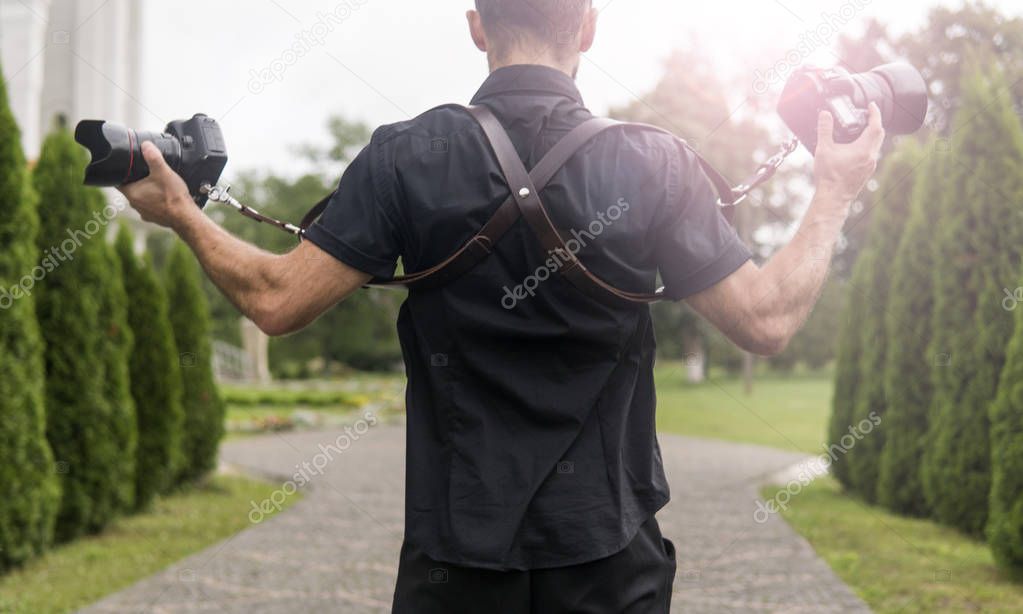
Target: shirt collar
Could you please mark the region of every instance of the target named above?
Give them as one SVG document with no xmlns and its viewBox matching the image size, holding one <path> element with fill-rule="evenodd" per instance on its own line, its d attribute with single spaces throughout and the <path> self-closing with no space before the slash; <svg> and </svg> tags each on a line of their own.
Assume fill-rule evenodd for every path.
<svg viewBox="0 0 1023 614">
<path fill-rule="evenodd" d="M 583 105 L 582 97 L 572 78 L 564 72 L 550 67 L 539 65 L 514 65 L 500 68 L 493 71 L 473 98 L 471 104 L 475 105 L 485 98 L 501 94 L 517 92 L 551 93 L 569 98 Z"/>
</svg>

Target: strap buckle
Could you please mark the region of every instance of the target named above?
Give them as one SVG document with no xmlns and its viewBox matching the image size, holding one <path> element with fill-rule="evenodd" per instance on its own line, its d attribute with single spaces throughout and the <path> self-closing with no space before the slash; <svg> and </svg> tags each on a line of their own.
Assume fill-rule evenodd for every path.
<svg viewBox="0 0 1023 614">
<path fill-rule="evenodd" d="M 737 205 L 746 200 L 752 191 L 772 179 L 789 156 L 796 151 L 800 142 L 797 137 L 792 137 L 780 146 L 779 151 L 758 167 L 751 179 L 742 184 L 732 188 L 732 202 L 724 202 L 723 197 L 719 197 L 717 203 L 719 207 L 728 207 Z"/>
</svg>

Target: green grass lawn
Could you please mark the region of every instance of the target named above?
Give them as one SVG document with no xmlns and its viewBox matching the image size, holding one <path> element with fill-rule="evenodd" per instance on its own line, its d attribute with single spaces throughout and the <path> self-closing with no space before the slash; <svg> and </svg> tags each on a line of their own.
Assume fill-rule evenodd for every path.
<svg viewBox="0 0 1023 614">
<path fill-rule="evenodd" d="M 816 481 L 793 498 L 783 517 L 809 541 L 821 557 L 878 613 L 953 612 L 1023 612 L 1023 585 L 1013 583 L 994 563 L 987 545 L 929 521 L 896 516 L 847 496 L 831 478 Z M 753 396 L 745 396 L 740 380 L 714 378 L 701 385 L 686 384 L 682 365 L 668 363 L 657 368 L 658 426 L 663 432 L 757 444 L 821 454 L 830 412 L 832 385 L 829 375 L 789 377 L 760 375 L 755 379 Z M 764 499 L 773 497 L 777 488 L 764 489 Z"/>
<path fill-rule="evenodd" d="M 0 613 L 45 614 L 72 611 L 96 601 L 164 568 L 181 559 L 251 526 L 248 516 L 252 501 L 261 502 L 278 486 L 268 483 L 239 477 L 215 476 L 209 483 L 157 501 L 149 512 L 116 520 L 103 534 L 79 540 L 53 550 L 22 568 L 0 578 Z M 298 498 L 290 497 L 287 506 Z"/>
<path fill-rule="evenodd" d="M 985 612 L 1023 612 L 1023 585 L 1015 584 L 996 568 L 987 545 L 965 537 L 955 531 L 925 520 L 903 518 L 864 504 L 842 493 L 834 479 L 827 478 L 815 482 L 793 498 L 783 517 L 806 538 L 842 579 L 847 582 L 877 613 Z M 764 496 L 770 499 L 778 490 L 765 489 Z"/>
<path fill-rule="evenodd" d="M 659 430 L 683 435 L 757 444 L 796 451 L 821 452 L 830 413 L 832 383 L 830 375 L 794 376 L 761 375 L 755 378 L 753 395 L 747 396 L 740 380 L 733 378 L 724 379 L 713 377 L 703 384 L 697 385 L 686 383 L 684 369 L 679 363 L 665 363 L 657 368 L 655 375 L 658 395 L 657 418 Z"/>
</svg>

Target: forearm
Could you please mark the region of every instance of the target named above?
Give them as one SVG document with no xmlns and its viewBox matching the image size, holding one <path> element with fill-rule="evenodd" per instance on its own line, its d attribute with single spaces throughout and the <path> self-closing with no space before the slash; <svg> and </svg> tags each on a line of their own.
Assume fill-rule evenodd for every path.
<svg viewBox="0 0 1023 614">
<path fill-rule="evenodd" d="M 188 213 L 182 215 L 172 228 L 190 247 L 208 276 L 218 288 L 235 306 L 241 313 L 262 327 L 280 310 L 274 304 L 282 293 L 284 280 L 278 270 L 280 257 L 260 249 L 235 237 L 211 220 L 193 205 Z"/>
<path fill-rule="evenodd" d="M 269 335 L 284 335 L 301 329 L 369 281 L 371 276 L 328 256 L 308 240 L 286 254 L 278 255 L 264 251 L 233 236 L 205 216 L 193 203 L 184 182 L 167 164 L 159 150 L 151 142 L 144 142 L 141 149 L 150 168 L 149 177 L 119 187 L 143 219 L 173 229 L 193 250 L 206 273 L 223 294 L 246 316 Z"/>
<path fill-rule="evenodd" d="M 818 299 L 829 272 L 835 249 L 848 214 L 850 203 L 842 197 L 826 189 L 819 189 L 795 237 L 764 266 L 751 293 L 752 304 L 750 317 L 757 322 L 758 336 L 769 341 L 772 351 L 780 351 L 804 324 Z"/>
</svg>

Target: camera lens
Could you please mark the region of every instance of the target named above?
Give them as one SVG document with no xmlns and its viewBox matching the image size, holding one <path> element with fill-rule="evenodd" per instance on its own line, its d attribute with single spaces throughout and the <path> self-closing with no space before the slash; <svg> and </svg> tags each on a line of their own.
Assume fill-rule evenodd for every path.
<svg viewBox="0 0 1023 614">
<path fill-rule="evenodd" d="M 882 100 L 875 100 L 881 106 L 885 129 L 890 133 L 899 135 L 912 134 L 922 127 L 926 118 L 928 107 L 928 92 L 926 83 L 921 74 L 909 64 L 901 63 L 892 63 L 877 68 L 862 76 L 872 78 L 875 84 L 872 91 L 886 91 Z M 882 81 L 885 87 L 880 86 Z"/>
<path fill-rule="evenodd" d="M 894 63 L 881 66 L 866 73 L 852 75 L 841 69 L 830 70 L 807 68 L 796 72 L 787 82 L 778 105 L 778 112 L 789 127 L 806 147 L 812 152 L 817 148 L 817 118 L 820 111 L 828 109 L 836 119 L 835 141 L 846 144 L 857 139 L 867 127 L 867 109 L 872 102 L 877 104 L 881 112 L 883 126 L 890 135 L 912 134 L 922 127 L 926 117 L 928 105 L 927 86 L 921 74 L 909 64 Z"/>
<path fill-rule="evenodd" d="M 146 141 L 154 142 L 170 166 L 176 170 L 181 162 L 181 146 L 177 139 L 170 135 L 147 132 L 138 132 L 120 125 L 108 122 L 92 120 L 86 120 L 79 123 L 75 132 L 75 140 L 90 151 L 91 162 L 86 169 L 85 183 L 94 186 L 117 186 L 140 180 L 149 175 L 149 169 L 141 153 L 141 144 Z"/>
</svg>

